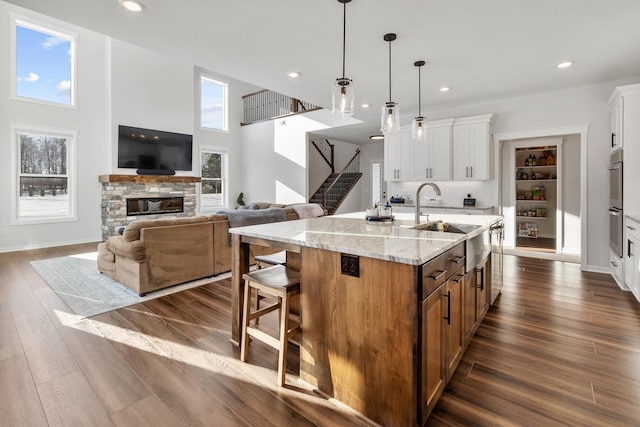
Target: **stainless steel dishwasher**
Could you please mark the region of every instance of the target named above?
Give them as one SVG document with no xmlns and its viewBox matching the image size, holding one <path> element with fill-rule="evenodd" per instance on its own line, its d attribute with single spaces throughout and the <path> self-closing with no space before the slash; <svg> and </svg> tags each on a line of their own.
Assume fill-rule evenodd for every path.
<svg viewBox="0 0 640 427">
<path fill-rule="evenodd" d="M 504 228 L 504 224 L 501 219 L 490 226 L 491 261 L 490 303 L 492 306 L 501 292 L 503 281 L 503 248 Z"/>
</svg>

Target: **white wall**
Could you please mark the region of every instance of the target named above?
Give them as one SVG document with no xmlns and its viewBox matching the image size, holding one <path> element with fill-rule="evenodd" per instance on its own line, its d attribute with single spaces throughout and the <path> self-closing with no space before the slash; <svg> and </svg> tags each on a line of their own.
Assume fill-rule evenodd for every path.
<svg viewBox="0 0 640 427">
<path fill-rule="evenodd" d="M 309 134 L 321 129 L 326 129 L 327 125 L 318 121 L 318 115 L 313 112 L 301 115 L 296 115 L 276 120 L 261 122 L 242 127 L 241 131 L 242 147 L 242 180 L 245 202 L 304 203 L 310 197 L 308 168 L 309 162 Z"/>
<path fill-rule="evenodd" d="M 110 112 L 109 105 L 109 87 L 104 83 L 109 80 L 108 43 L 104 36 L 49 18 L 0 1 L 0 52 L 0 82 L 0 135 L 4 136 L 0 145 L 0 198 L 6 203 L 0 211 L 0 229 L 6 230 L 6 236 L 0 236 L 0 252 L 100 240 L 100 187 L 97 176 L 109 171 Z M 78 221 L 50 224 L 10 225 L 9 201 L 11 196 L 11 146 L 15 141 L 9 130 L 10 123 L 78 130 L 77 142 L 77 207 Z M 32 18 L 78 33 L 77 48 L 77 109 L 61 108 L 10 99 L 11 60 L 10 12 L 15 12 L 27 19 Z"/>
<path fill-rule="evenodd" d="M 118 125 L 124 125 L 193 135 L 194 127 L 194 102 L 193 65 L 180 62 L 170 58 L 115 39 L 111 39 L 111 44 L 111 129 L 112 155 L 111 170 L 118 174 L 135 174 L 135 169 L 117 169 L 117 151 Z M 194 175 L 190 172 L 176 172 L 185 175 Z"/>
</svg>

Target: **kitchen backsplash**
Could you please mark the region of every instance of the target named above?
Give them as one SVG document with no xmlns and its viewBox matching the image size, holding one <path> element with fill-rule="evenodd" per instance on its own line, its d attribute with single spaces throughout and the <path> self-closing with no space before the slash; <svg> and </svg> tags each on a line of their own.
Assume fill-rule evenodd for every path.
<svg viewBox="0 0 640 427">
<path fill-rule="evenodd" d="M 441 189 L 442 195 L 438 197 L 432 188 L 428 186 L 424 187 L 421 191 L 420 197 L 422 205 L 426 205 L 428 200 L 434 198 L 440 199 L 440 204 L 447 206 L 462 206 L 464 198 L 469 194 L 476 199 L 476 206 L 493 206 L 497 208 L 498 198 L 498 185 L 496 180 L 490 181 L 433 181 Z M 416 190 L 421 182 L 387 182 L 387 198 L 394 196 L 399 196 L 405 199 L 405 203 L 413 204 Z"/>
</svg>

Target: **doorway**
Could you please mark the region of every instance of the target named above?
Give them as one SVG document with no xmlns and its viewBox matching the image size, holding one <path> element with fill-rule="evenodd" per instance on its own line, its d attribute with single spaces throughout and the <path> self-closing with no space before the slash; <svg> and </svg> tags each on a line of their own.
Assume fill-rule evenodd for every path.
<svg viewBox="0 0 640 427">
<path fill-rule="evenodd" d="M 571 133 L 555 133 L 543 131 L 521 132 L 494 135 L 497 151 L 496 158 L 499 183 L 499 209 L 505 220 L 505 253 L 549 259 L 584 263 L 586 258 L 586 243 L 582 237 L 586 219 L 585 168 L 586 162 L 586 128 L 578 127 Z"/>
</svg>

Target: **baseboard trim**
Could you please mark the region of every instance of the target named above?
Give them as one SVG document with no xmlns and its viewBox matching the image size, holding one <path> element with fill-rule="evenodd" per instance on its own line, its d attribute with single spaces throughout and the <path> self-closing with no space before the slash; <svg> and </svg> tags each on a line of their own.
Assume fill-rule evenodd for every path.
<svg viewBox="0 0 640 427">
<path fill-rule="evenodd" d="M 70 241 L 54 242 L 39 244 L 28 245 L 9 247 L 0 247 L 0 253 L 16 252 L 21 251 L 31 250 L 42 249 L 61 246 L 67 246 L 77 244 L 94 243 L 98 243 L 103 240 L 99 237 L 88 239 L 83 239 Z"/>
</svg>

